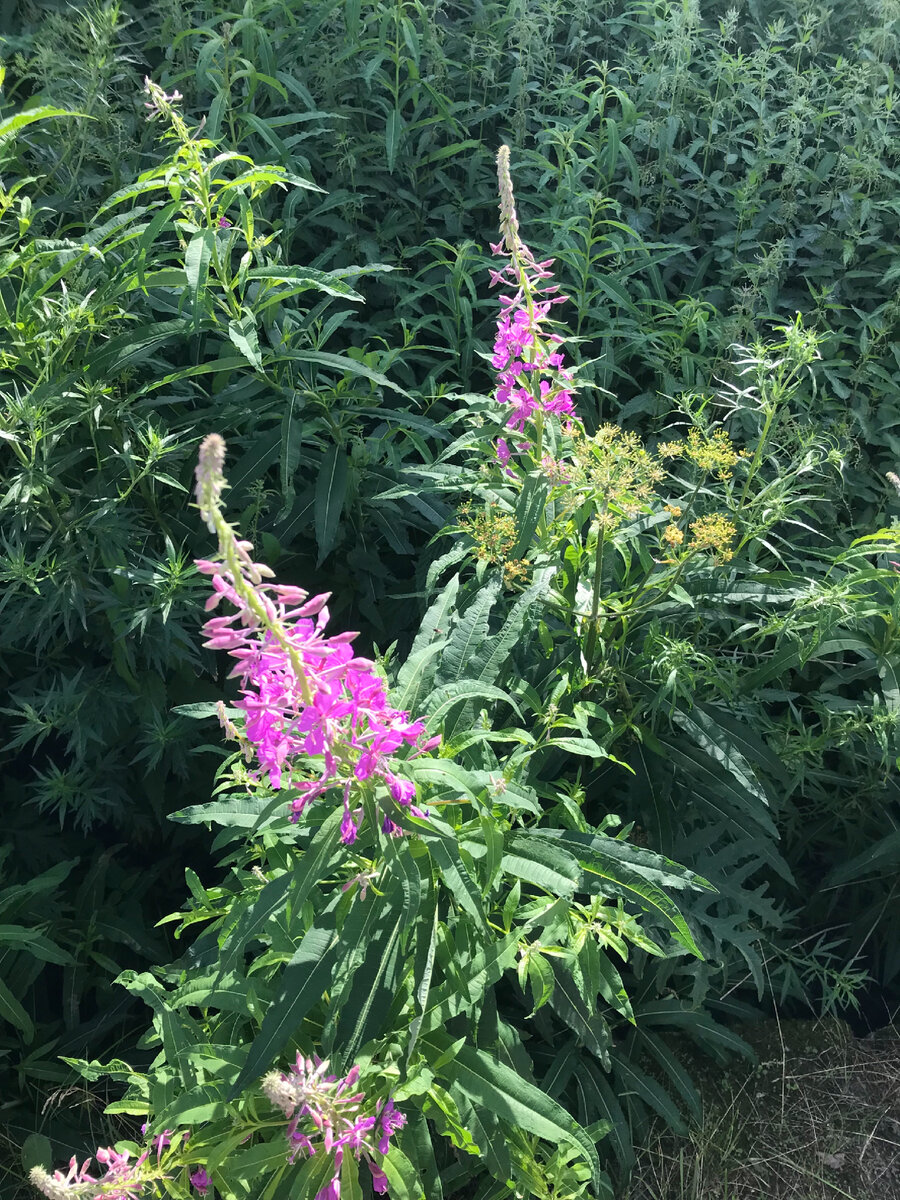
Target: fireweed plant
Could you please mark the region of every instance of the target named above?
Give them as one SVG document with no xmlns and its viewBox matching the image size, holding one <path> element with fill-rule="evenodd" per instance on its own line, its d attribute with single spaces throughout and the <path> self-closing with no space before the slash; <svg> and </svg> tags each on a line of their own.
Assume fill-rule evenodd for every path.
<svg viewBox="0 0 900 1200">
<path fill-rule="evenodd" d="M 440 738 L 425 739 L 425 725 L 388 706 L 385 683 L 369 660 L 355 657 L 350 645 L 356 634 L 323 635 L 328 622 L 327 593 L 310 599 L 305 590 L 287 585 L 268 585 L 263 581 L 275 574 L 268 566 L 252 562 L 250 543 L 239 539 L 220 511 L 225 447 L 221 438 L 212 434 L 202 443 L 197 471 L 197 498 L 209 530 L 219 536 L 219 561 L 198 560 L 198 571 L 211 577 L 213 593 L 206 605 L 207 612 L 225 598 L 236 611 L 229 616 L 211 618 L 205 626 L 207 649 L 226 649 L 239 662 L 232 672 L 242 681 L 242 698 L 235 704 L 246 716 L 245 735 L 274 788 L 282 788 L 282 773 L 305 757 L 322 760 L 321 775 L 312 779 L 292 779 L 291 820 L 298 821 L 306 806 L 318 797 L 338 789 L 343 797 L 342 842 L 355 842 L 363 810 L 358 804 L 359 785 L 367 780 L 386 788 L 391 798 L 420 818 L 426 815 L 412 803 L 416 787 L 393 770 L 390 756 L 402 746 L 412 746 L 418 754 L 433 750 Z M 383 819 L 384 832 L 401 832 L 387 814 Z"/>
<path fill-rule="evenodd" d="M 0 1176 L 21 1173 L 15 1141 L 50 1124 L 59 1160 L 89 1141 L 56 1054 L 81 1033 L 103 1058 L 111 981 L 136 941 L 146 962 L 166 961 L 146 916 L 185 861 L 184 842 L 160 842 L 164 797 L 209 795 L 202 771 L 181 783 L 173 773 L 190 746 L 174 704 L 211 700 L 193 642 L 200 531 L 183 510 L 200 433 L 217 428 L 239 452 L 229 472 L 234 520 L 285 578 L 312 579 L 310 561 L 324 562 L 335 617 L 355 595 L 375 636 L 412 636 L 420 613 L 384 597 L 426 586 L 438 592 L 408 663 L 385 662 L 393 700 L 443 734 L 441 758 L 420 758 L 422 804 L 454 830 L 477 802 L 445 781 L 458 768 L 502 830 L 515 803 L 537 805 L 545 828 L 597 828 L 610 808 L 637 822 L 633 836 L 717 883 L 678 899 L 706 959 L 613 957 L 636 1023 L 611 1006 L 611 1071 L 597 1070 L 572 1009 L 566 955 L 610 925 L 612 905 L 579 898 L 572 931 L 522 938 L 521 986 L 539 993 L 524 1015 L 511 969 L 477 1044 L 508 1065 L 513 1027 L 542 1086 L 584 1123 L 608 1119 L 616 1130 L 599 1149 L 623 1154 L 646 1112 L 688 1111 L 692 1097 L 665 1031 L 679 1025 L 709 1049 L 722 1043 L 709 1014 L 735 1014 L 744 981 L 796 1002 L 811 974 L 816 1005 L 840 1004 L 854 985 L 844 928 L 883 982 L 900 979 L 897 890 L 898 575 L 876 551 L 888 537 L 834 551 L 897 513 L 885 470 L 897 470 L 896 28 L 869 4 L 752 6 L 744 12 L 669 2 L 648 7 L 566 0 L 448 6 L 422 0 L 260 1 L 231 22 L 209 0 L 132 4 L 69 8 L 9 4 L 9 100 L 41 97 L 87 115 L 66 119 L 64 137 L 3 138 L 6 405 L 21 406 L 24 464 L 5 441 L 2 646 L 14 698 L 10 822 L 1 851 L 4 1126 Z M 216 799 L 180 819 L 214 823 L 232 874 L 208 892 L 191 872 L 192 920 L 216 929 L 182 968 L 128 979 L 133 1011 L 150 1001 L 159 1023 L 133 1061 L 165 1058 L 127 1101 L 141 1119 L 238 1068 L 222 1056 L 251 1043 L 308 922 L 320 925 L 324 893 L 251 909 L 280 872 L 294 872 L 329 804 L 311 804 L 290 829 L 257 828 L 257 781 L 239 778 L 240 762 L 222 772 Z M 448 384 L 487 394 L 496 305 L 482 284 L 495 225 L 494 145 L 515 132 L 518 199 L 538 261 L 553 255 L 579 357 L 579 454 L 546 416 L 541 471 L 503 424 L 511 406 L 447 395 Z M 161 155 L 139 82 L 149 68 L 212 145 L 201 155 Z M 376 812 L 321 878 L 366 905 L 392 878 L 370 838 Z M 437 420 L 471 406 L 482 422 L 471 476 L 439 455 Z M 448 520 L 447 483 L 469 496 L 452 559 L 409 581 L 426 540 Z M 724 481 L 689 456 L 690 429 L 712 438 L 718 420 L 749 454 Z M 225 148 L 247 156 L 245 179 L 208 214 L 195 204 L 195 163 L 211 182 L 243 170 L 211 161 Z M 343 308 L 355 263 L 399 264 L 356 318 Z M 111 817 L 129 851 L 154 863 L 140 878 L 78 829 Z M 332 1036 L 324 1000 L 300 1021 L 304 1054 Z M 459 854 L 486 889 L 492 852 L 467 839 Z M 655 1049 L 673 1105 L 633 1073 Z M 511 476 L 482 460 L 501 435 L 515 448 Z M 390 931 L 372 959 L 398 995 Z M 212 988 L 217 937 L 239 962 Z M 442 853 L 431 829 L 386 843 Z M 280 189 L 281 172 L 299 172 L 328 193 Z M 437 1131 L 436 1098 L 401 1102 Z M 387 366 L 417 401 L 410 412 L 384 382 Z M 433 1139 L 442 1172 L 459 1151 L 445 1135 Z M 125 187 L 154 162 L 159 190 Z M 563 1178 L 531 1132 L 524 1149 L 542 1155 L 548 1178 Z M 453 959 L 466 969 L 470 942 L 454 927 Z M 815 359 L 803 367 L 803 335 L 821 330 Z M 596 628 L 590 673 L 582 669 L 585 634 Z M 436 938 L 455 914 L 444 891 Z M 642 448 L 666 478 L 647 481 Z M 802 896 L 799 930 L 782 928 Z M 98 218 L 111 187 L 126 193 Z M 400 317 L 410 345 L 394 351 Z"/>
<path fill-rule="evenodd" d="M 565 721 L 546 720 L 528 756 L 490 772 L 472 754 L 459 761 L 437 755 L 444 727 L 457 728 L 461 707 L 477 696 L 520 708 L 511 695 L 464 670 L 454 685 L 421 691 L 430 663 L 473 641 L 463 624 L 442 639 L 438 602 L 394 683 L 402 704 L 394 704 L 373 662 L 353 656 L 350 634 L 328 634 L 327 597 L 277 582 L 223 515 L 225 445 L 215 433 L 203 441 L 196 470 L 198 511 L 218 542 L 218 555 L 196 564 L 213 586 L 207 610 L 227 603 L 233 612 L 206 621 L 207 646 L 230 653 L 241 694 L 232 707 L 211 706 L 240 749 L 222 765 L 216 800 L 175 814 L 175 821 L 221 824 L 219 847 L 228 846 L 234 886 L 206 888 L 189 872 L 196 910 L 176 915 L 182 929 L 199 921 L 210 923 L 183 961 L 153 973 L 124 972 L 119 982 L 153 1006 L 157 1060 L 144 1072 L 123 1064 L 72 1063 L 89 1075 L 110 1072 L 129 1088 L 107 1111 L 142 1116 L 145 1140 L 98 1152 L 98 1162 L 114 1164 L 98 1180 L 75 1161 L 67 1174 L 35 1168 L 31 1179 L 48 1197 L 110 1195 L 123 1200 L 148 1190 L 181 1198 L 211 1189 L 229 1200 L 250 1194 L 306 1200 L 361 1196 L 358 1168 L 364 1161 L 374 1191 L 419 1200 L 487 1171 L 501 1188 L 609 1196 L 611 1191 L 596 1149 L 611 1123 L 594 1119 L 583 1126 L 540 1080 L 544 1065 L 529 1063 L 523 1017 L 551 1014 L 586 1038 L 599 1064 L 610 1064 L 613 1022 L 633 1017 L 617 967 L 634 951 L 657 958 L 696 952 L 695 940 L 668 893 L 709 887 L 690 871 L 625 841 L 613 816 L 575 830 L 543 820 L 538 766 L 548 752 L 600 753 L 592 739 L 554 736 Z M 508 988 L 527 1001 L 524 1011 L 507 1012 Z M 287 1072 L 272 1067 L 287 1050 L 295 1059 Z"/>
<path fill-rule="evenodd" d="M 367 1163 L 375 1192 L 386 1193 L 388 1181 L 381 1164 L 388 1151 L 391 1135 L 404 1126 L 406 1120 L 390 1099 L 372 1104 L 359 1089 L 359 1068 L 355 1065 L 343 1079 L 328 1073 L 328 1061 L 305 1059 L 299 1054 L 287 1072 L 271 1071 L 262 1082 L 262 1092 L 273 1108 L 281 1110 L 287 1122 L 285 1155 L 289 1164 L 319 1154 L 317 1165 L 327 1161 L 333 1174 L 316 1194 L 316 1200 L 339 1200 L 345 1153 Z M 73 1157 L 66 1173 L 33 1167 L 30 1177 L 35 1187 L 50 1200 L 100 1200 L 133 1200 L 142 1194 L 158 1194 L 158 1185 L 170 1180 L 173 1168 L 186 1172 L 194 1195 L 205 1196 L 211 1190 L 211 1178 L 204 1167 L 182 1167 L 182 1160 L 191 1158 L 190 1133 L 174 1137 L 167 1128 L 133 1160 L 129 1149 L 97 1148 L 94 1157 L 105 1172 L 99 1176 L 90 1174 L 91 1159 L 80 1163 Z"/>
<path fill-rule="evenodd" d="M 241 694 L 232 707 L 208 705 L 240 748 L 221 763 L 215 798 L 173 815 L 178 823 L 216 825 L 229 876 L 208 887 L 190 870 L 191 907 L 173 916 L 179 930 L 206 925 L 182 958 L 164 969 L 122 973 L 118 982 L 153 1008 L 153 1027 L 142 1043 L 158 1054 L 147 1068 L 68 1060 L 90 1079 L 105 1073 L 127 1089 L 107 1110 L 145 1121 L 145 1140 L 102 1152 L 119 1175 L 95 1184 L 75 1162 L 68 1176 L 37 1170 L 34 1179 L 48 1195 L 135 1195 L 145 1186 L 179 1199 L 209 1188 L 226 1200 L 334 1200 L 362 1195 L 359 1173 L 397 1200 L 445 1195 L 486 1173 L 485 1195 L 610 1196 L 612 1158 L 628 1170 L 632 1134 L 653 1110 L 678 1126 L 674 1093 L 690 1108 L 696 1093 L 666 1034 L 677 1030 L 719 1057 L 742 1044 L 715 1016 L 742 1011 L 717 999 L 768 969 L 769 959 L 733 870 L 750 879 L 765 861 L 786 872 L 775 847 L 772 782 L 747 756 L 773 761 L 758 735 L 723 707 L 738 691 L 726 648 L 753 603 L 770 619 L 759 631 L 759 663 L 803 631 L 815 606 L 897 581 L 870 560 L 897 541 L 885 532 L 827 561 L 818 580 L 801 582 L 779 562 L 778 529 L 813 501 L 774 491 L 775 466 L 801 435 L 786 413 L 817 345 L 799 323 L 785 328 L 779 348 L 744 362 L 761 389 L 737 416 L 756 436 L 747 455 L 710 413 L 733 413 L 721 398 L 683 398 L 681 425 L 652 450 L 615 425 L 588 434 L 577 419 L 556 333 L 549 331 L 548 263 L 534 263 L 521 246 L 505 150 L 499 158 L 505 280 L 514 290 L 501 306 L 496 395 L 472 401 L 480 424 L 453 447 L 475 446 L 475 467 L 455 470 L 485 514 L 471 510 L 455 548 L 431 565 L 426 586 L 439 590 L 401 667 L 354 658 L 350 635 L 327 633 L 327 597 L 277 582 L 223 515 L 224 440 L 206 437 L 196 472 L 198 508 L 219 549 L 197 565 L 213 586 L 207 607 L 234 610 L 206 622 L 207 645 L 230 653 Z M 608 811 L 610 794 L 654 828 L 642 785 L 672 801 L 659 816 L 660 840 L 711 866 L 713 881 L 628 838 L 634 827 Z M 687 803 L 647 755 L 680 769 L 687 760 L 712 781 Z M 771 930 L 782 918 L 763 888 L 753 900 Z M 702 680 L 683 692 L 683 671 L 653 674 L 681 657 Z M 493 440 L 513 432 L 518 450 L 505 458 Z M 809 473 L 824 469 L 812 446 Z"/>
</svg>

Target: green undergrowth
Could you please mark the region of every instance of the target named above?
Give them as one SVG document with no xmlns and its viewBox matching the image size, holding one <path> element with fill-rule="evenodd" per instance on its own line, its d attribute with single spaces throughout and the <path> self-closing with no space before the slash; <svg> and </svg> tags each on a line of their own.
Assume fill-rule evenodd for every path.
<svg viewBox="0 0 900 1200">
<path fill-rule="evenodd" d="M 189 864 L 210 884 L 221 856 L 196 827 L 167 818 L 207 803 L 224 753 L 203 714 L 233 685 L 198 633 L 205 586 L 191 563 L 210 549 L 190 503 L 197 444 L 212 429 L 228 440 L 231 516 L 282 580 L 331 593 L 335 625 L 360 629 L 364 652 L 379 649 L 399 699 L 441 725 L 445 760 L 493 779 L 526 770 L 535 822 L 581 834 L 599 829 L 701 876 L 716 889 L 683 889 L 654 861 L 703 957 L 606 946 L 620 974 L 587 1015 L 550 999 L 564 974 L 554 949 L 524 947 L 491 1001 L 533 1054 L 535 1078 L 585 1126 L 607 1121 L 603 1166 L 622 1185 L 657 1116 L 678 1128 L 696 1108 L 695 1070 L 707 1101 L 740 1043 L 729 1028 L 752 1008 L 847 1010 L 869 987 L 892 1001 L 899 983 L 900 482 L 900 441 L 897 69 L 900 11 L 896 0 L 720 3 L 716 0 L 487 0 L 250 0 L 234 8 L 201 0 L 0 4 L 0 52 L 6 71 L 0 116 L 0 674 L 5 725 L 0 846 L 0 1189 L 21 1175 L 20 1144 L 51 1131 L 58 1160 L 98 1134 L 99 1105 L 62 1058 L 124 1058 L 146 1022 L 143 1001 L 112 982 L 185 953 L 163 925 Z M 537 258 L 553 258 L 585 439 L 548 431 L 549 475 L 537 459 L 511 479 L 493 459 L 500 428 L 490 360 L 498 303 L 488 284 L 497 232 L 496 149 L 511 144 L 519 221 Z M 810 1184 L 865 1200 L 870 1145 L 857 1171 L 851 1087 L 834 1130 L 806 1148 L 806 1117 L 784 1108 L 784 1128 L 762 1132 L 774 1079 L 758 1077 L 765 1098 L 743 1115 L 706 1118 L 686 1143 L 660 1140 L 652 1183 L 638 1155 L 639 1195 L 807 1195 L 755 1161 L 745 1133 L 754 1128 L 777 1166 L 796 1150 Z M 448 1184 L 490 1200 L 497 1182 L 465 1181 L 463 1133 L 439 1162 Z M 716 1071 L 680 1056 L 686 1027 Z M 153 113 L 145 75 L 179 99 Z M 445 1134 L 460 1114 L 429 1115 Z M 566 1165 L 572 1197 L 588 1184 Z"/>
</svg>

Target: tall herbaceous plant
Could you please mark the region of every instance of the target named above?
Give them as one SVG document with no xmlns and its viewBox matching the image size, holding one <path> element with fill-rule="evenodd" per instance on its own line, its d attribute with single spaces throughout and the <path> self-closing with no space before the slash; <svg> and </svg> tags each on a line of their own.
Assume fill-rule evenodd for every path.
<svg viewBox="0 0 900 1200">
<path fill-rule="evenodd" d="M 155 1015 L 138 1057 L 75 1065 L 91 1080 L 104 1075 L 125 1094 L 108 1109 L 136 1135 L 54 1174 L 46 1160 L 32 1178 L 45 1195 L 337 1197 L 387 1190 L 392 1196 L 448 1196 L 483 1175 L 480 1195 L 610 1195 L 606 1171 L 626 1170 L 652 1113 L 676 1127 L 699 1103 L 679 1050 L 685 1036 L 718 1057 L 741 1046 L 723 1020 L 746 1014 L 745 997 L 812 987 L 836 1005 L 860 982 L 827 941 L 810 949 L 789 926 L 793 880 L 777 836 L 802 820 L 811 755 L 867 745 L 869 715 L 890 756 L 896 681 L 883 614 L 897 601 L 896 534 L 882 529 L 838 551 L 820 543 L 816 516 L 844 465 L 838 440 L 806 418 L 823 351 L 807 320 L 777 310 L 763 339 L 752 320 L 786 250 L 766 256 L 710 364 L 697 365 L 712 301 L 668 302 L 665 289 L 735 257 L 758 231 L 765 177 L 752 178 L 737 199 L 739 230 L 687 271 L 684 248 L 647 243 L 686 222 L 682 240 L 706 244 L 706 208 L 676 205 L 667 181 L 683 166 L 675 125 L 641 116 L 595 63 L 587 112 L 572 135 L 550 121 L 522 160 L 542 182 L 531 200 L 560 247 L 557 263 L 529 250 L 520 228 L 506 146 L 499 152 L 500 238 L 494 249 L 490 394 L 441 390 L 438 422 L 409 413 L 421 437 L 375 503 L 433 506 L 418 532 L 448 523 L 420 564 L 427 611 L 406 658 L 362 659 L 340 627 L 345 575 L 330 597 L 274 580 L 247 496 L 239 440 L 204 430 L 195 498 L 216 547 L 196 563 L 210 584 L 206 647 L 226 652 L 239 697 L 217 709 L 234 751 L 218 771 L 214 799 L 176 813 L 176 822 L 218 828 L 213 849 L 229 872 L 213 885 L 188 872 L 192 898 L 177 927 L 206 926 L 177 963 L 118 977 Z M 239 238 L 261 251 L 249 202 L 218 209 L 207 190 L 184 257 L 196 307 L 187 319 L 253 372 L 254 401 L 271 378 L 296 398 L 294 363 L 310 366 L 306 398 L 319 396 L 336 357 L 303 340 L 337 327 L 319 323 L 257 321 L 259 291 L 296 284 L 340 291 L 339 279 L 275 264 L 232 271 Z M 384 178 L 407 172 L 393 191 L 425 221 L 418 185 L 447 189 L 446 160 L 479 152 L 472 138 L 434 149 L 413 51 L 412 3 L 379 15 L 348 10 L 348 29 L 376 59 L 367 79 L 389 89 L 364 115 L 384 142 Z M 287 526 L 312 515 L 321 567 L 363 492 L 365 452 L 350 447 L 345 423 L 360 419 L 344 377 L 315 411 L 313 454 L 291 403 L 258 461 L 277 465 Z M 443 317 L 410 284 L 416 327 L 467 340 L 458 366 L 474 362 L 467 250 L 429 243 L 453 268 Z M 676 108 L 690 91 L 699 17 L 690 5 L 659 18 L 658 72 Z M 535 14 L 517 10 L 505 33 L 520 49 L 516 87 L 502 88 L 524 133 L 529 121 L 529 75 L 541 50 L 546 88 L 557 78 Z M 405 224 L 394 208 L 361 210 L 354 185 L 316 216 L 368 248 Z M 223 75 L 209 125 L 260 131 L 255 112 L 230 108 L 232 35 L 209 32 L 209 77 Z M 877 678 L 885 710 L 835 696 L 828 666 L 845 652 L 863 656 L 854 679 Z M 626 418 L 652 414 L 653 437 L 599 419 L 615 380 L 631 392 Z M 353 184 L 381 185 L 346 136 L 332 142 Z M 622 170 L 629 225 L 605 215 L 604 187 Z M 338 364 L 373 388 L 389 386 L 375 361 L 349 355 Z M 184 127 L 180 163 L 188 179 L 213 177 Z M 150 87 L 150 105 L 177 129 L 176 95 Z M 215 357 L 182 368 L 177 381 L 189 398 L 196 375 L 217 374 Z M 780 54 L 773 34 L 756 63 L 763 93 Z M 716 47 L 725 106 L 730 17 Z M 337 62 L 321 59 L 336 104 L 346 98 Z M 308 494 L 294 495 L 299 462 L 318 471 Z M 486 63 L 476 84 L 469 101 L 495 99 Z M 719 156 L 711 125 L 688 155 Z M 224 515 L 237 495 L 250 531 Z M 567 216 L 559 206 L 590 191 L 590 202 Z M 676 359 L 683 378 L 660 412 Z M 751 122 L 755 148 L 764 153 L 763 124 Z M 578 337 L 601 339 L 592 362 Z M 438 351 L 432 377 L 450 377 Z"/>
<path fill-rule="evenodd" d="M 460 579 L 432 605 L 408 658 L 389 685 L 381 666 L 353 652 L 353 635 L 329 630 L 328 597 L 278 582 L 227 518 L 226 444 L 214 433 L 201 446 L 196 475 L 197 504 L 218 551 L 196 565 L 211 582 L 205 644 L 228 652 L 240 698 L 218 710 L 222 728 L 239 747 L 220 769 L 215 799 L 176 814 L 176 820 L 220 826 L 215 843 L 231 870 L 223 883 L 206 888 L 191 871 L 193 902 L 179 925 L 206 924 L 181 961 L 150 973 L 125 972 L 118 982 L 152 1006 L 155 1061 L 143 1072 L 121 1062 L 81 1069 L 110 1072 L 127 1090 L 108 1111 L 130 1116 L 145 1135 L 72 1161 L 67 1172 L 35 1167 L 31 1180 L 46 1196 L 204 1193 L 332 1198 L 361 1195 L 361 1177 L 391 1196 L 432 1196 L 485 1171 L 500 1185 L 563 1194 L 611 1194 L 597 1148 L 612 1127 L 608 1119 L 579 1124 L 527 1044 L 530 1020 L 544 1021 L 605 1071 L 609 1069 L 613 1024 L 633 1014 L 619 970 L 633 952 L 660 959 L 699 952 L 671 893 L 710 886 L 671 861 L 627 841 L 616 818 L 558 820 L 571 801 L 574 762 L 605 757 L 581 713 L 519 685 L 511 656 L 529 636 L 542 591 L 523 587 L 496 637 L 485 644 L 478 591 L 464 607 L 456 598 Z M 556 293 L 518 235 L 506 147 L 500 157 L 505 284 L 494 357 L 498 372 L 497 415 L 516 442 L 483 443 L 482 459 L 499 487 L 530 453 L 544 470 L 546 451 L 562 455 L 579 428 L 558 334 L 543 326 Z M 484 595 L 496 598 L 502 575 L 482 579 Z M 551 537 L 535 532 L 523 561 Z M 450 754 L 442 741 L 449 729 L 457 735 Z"/>
</svg>

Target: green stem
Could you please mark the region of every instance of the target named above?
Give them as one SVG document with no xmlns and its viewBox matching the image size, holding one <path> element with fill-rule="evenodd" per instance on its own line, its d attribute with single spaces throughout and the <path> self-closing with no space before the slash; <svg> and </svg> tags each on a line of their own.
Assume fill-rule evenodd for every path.
<svg viewBox="0 0 900 1200">
<path fill-rule="evenodd" d="M 602 569 L 605 543 L 606 539 L 601 526 L 598 530 L 594 577 L 592 591 L 592 599 L 589 630 L 585 644 L 585 662 L 588 673 L 592 669 L 598 634 L 598 622 L 600 607 L 600 594 L 602 582 Z M 606 514 L 605 505 L 602 516 Z"/>
<path fill-rule="evenodd" d="M 750 485 L 759 468 L 766 443 L 776 411 L 776 405 L 770 403 L 762 433 L 752 460 L 742 492 L 739 503 L 740 509 L 745 505 Z"/>
</svg>

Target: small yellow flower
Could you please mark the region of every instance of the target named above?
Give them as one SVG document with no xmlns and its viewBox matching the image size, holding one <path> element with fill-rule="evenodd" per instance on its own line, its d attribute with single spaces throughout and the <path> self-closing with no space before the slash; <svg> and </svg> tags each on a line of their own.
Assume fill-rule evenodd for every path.
<svg viewBox="0 0 900 1200">
<path fill-rule="evenodd" d="M 685 452 L 688 458 L 701 470 L 720 473 L 720 477 L 728 478 L 727 474 L 738 460 L 738 455 L 727 432 L 722 429 L 716 430 L 711 437 L 705 437 L 698 429 L 691 429 L 688 435 Z"/>
<path fill-rule="evenodd" d="M 723 564 L 734 558 L 731 544 L 737 535 L 737 528 L 731 521 L 718 512 L 697 519 L 690 524 L 693 536 L 692 547 L 698 550 L 712 550 L 717 563 Z"/>
<path fill-rule="evenodd" d="M 664 506 L 664 511 L 676 518 L 682 516 L 682 509 L 680 506 L 668 504 Z"/>
<path fill-rule="evenodd" d="M 517 559 L 511 559 L 505 561 L 503 565 L 503 574 L 504 582 L 507 587 L 511 587 L 518 583 L 527 581 L 529 566 L 525 560 Z"/>
<path fill-rule="evenodd" d="M 467 503 L 460 508 L 460 528 L 474 540 L 477 558 L 495 563 L 504 562 L 518 539 L 515 517 L 511 514 L 497 511 L 494 507 L 473 514 L 471 504 Z"/>
<path fill-rule="evenodd" d="M 683 543 L 684 539 L 684 532 L 674 524 L 669 524 L 663 534 L 663 540 L 673 547 L 675 547 Z"/>
</svg>

